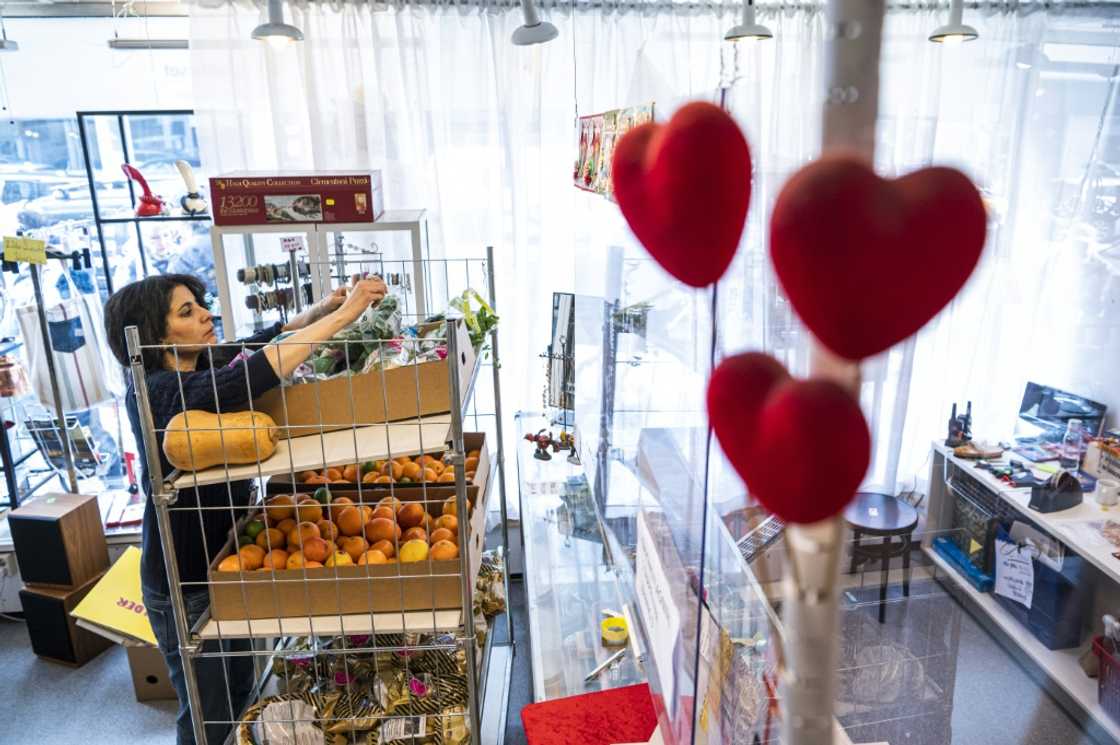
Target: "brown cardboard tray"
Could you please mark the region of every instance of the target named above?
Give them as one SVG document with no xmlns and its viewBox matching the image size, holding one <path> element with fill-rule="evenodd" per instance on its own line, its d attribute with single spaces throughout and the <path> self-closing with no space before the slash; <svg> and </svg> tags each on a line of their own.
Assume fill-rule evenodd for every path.
<svg viewBox="0 0 1120 745">
<path fill-rule="evenodd" d="M 465 395 L 475 368 L 476 358 L 465 323 L 461 320 L 455 325 L 460 359 L 431 361 L 394 368 L 275 388 L 254 400 L 254 409 L 269 415 L 277 424 L 281 438 L 308 436 L 360 426 L 403 420 L 451 411 L 449 365 L 455 364 L 459 377 L 461 395 Z"/>
<path fill-rule="evenodd" d="M 232 620 L 286 618 L 364 613 L 377 613 L 458 608 L 462 603 L 461 584 L 462 560 L 401 563 L 274 571 L 220 572 L 215 567 L 234 550 L 237 530 L 210 566 L 209 585 L 212 618 L 219 621 Z M 472 588 L 477 581 L 485 536 L 486 504 L 474 498 L 467 527 Z M 443 495 L 436 488 L 429 488 L 426 501 L 422 489 L 395 489 L 393 495 L 403 502 L 427 502 L 427 510 L 435 517 L 439 516 L 443 500 L 455 490 Z M 488 494 L 489 466 L 484 434 L 465 434 L 468 451 L 475 442 L 481 452 L 479 468 L 476 473 L 477 493 L 485 503 Z M 375 503 L 375 499 L 363 499 L 364 503 Z M 388 495 L 380 491 L 378 498 Z"/>
</svg>

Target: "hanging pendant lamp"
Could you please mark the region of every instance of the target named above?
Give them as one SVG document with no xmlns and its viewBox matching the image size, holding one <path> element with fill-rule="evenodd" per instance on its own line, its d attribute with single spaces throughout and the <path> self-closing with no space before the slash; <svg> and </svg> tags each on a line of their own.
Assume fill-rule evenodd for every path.
<svg viewBox="0 0 1120 745">
<path fill-rule="evenodd" d="M 268 16 L 268 22 L 258 25 L 252 32 L 250 36 L 254 39 L 267 41 L 276 44 L 286 44 L 292 42 L 302 41 L 305 37 L 300 29 L 284 22 L 282 0 L 267 0 Z"/>
<path fill-rule="evenodd" d="M 948 44 L 957 44 L 978 39 L 978 33 L 975 28 L 962 23 L 963 13 L 963 0 L 951 0 L 949 23 L 934 30 L 929 37 L 930 42 Z"/>
<path fill-rule="evenodd" d="M 729 30 L 725 35 L 724 39 L 729 41 L 752 40 L 763 40 L 773 38 L 773 33 L 769 28 L 756 22 L 754 5 L 753 0 L 743 0 L 742 22 Z"/>
<path fill-rule="evenodd" d="M 552 24 L 546 21 L 542 21 L 539 16 L 533 0 L 521 0 L 524 20 L 524 24 L 513 32 L 511 40 L 514 45 L 525 46 L 544 43 L 556 38 L 558 34 L 557 28 Z"/>
</svg>

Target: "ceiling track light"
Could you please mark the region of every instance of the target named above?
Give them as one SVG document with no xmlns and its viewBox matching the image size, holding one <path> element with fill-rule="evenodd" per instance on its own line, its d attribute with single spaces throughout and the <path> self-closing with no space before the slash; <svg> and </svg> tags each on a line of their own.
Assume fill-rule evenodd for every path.
<svg viewBox="0 0 1120 745">
<path fill-rule="evenodd" d="M 977 39 L 979 34 L 976 28 L 963 24 L 963 0 L 951 0 L 949 23 L 934 30 L 929 37 L 930 42 L 946 44 L 958 44 Z"/>
<path fill-rule="evenodd" d="M 19 51 L 19 44 L 15 41 L 7 38 L 2 12 L 0 12 L 0 52 L 11 51 Z M 2 6 L 0 6 L 0 10 L 2 10 Z"/>
<path fill-rule="evenodd" d="M 302 41 L 305 37 L 300 29 L 284 22 L 282 0 L 268 0 L 267 6 L 268 10 L 268 22 L 259 25 L 250 33 L 253 39 L 262 40 L 281 45 L 292 42 Z"/>
<path fill-rule="evenodd" d="M 189 48 L 189 42 L 185 39 L 155 39 L 114 37 L 108 41 L 108 45 L 111 49 L 122 50 L 185 50 Z"/>
<path fill-rule="evenodd" d="M 724 39 L 729 41 L 752 40 L 763 40 L 773 38 L 773 33 L 769 28 L 756 22 L 754 4 L 753 0 L 743 0 L 742 22 L 732 28 L 725 34 Z"/>
<path fill-rule="evenodd" d="M 546 21 L 542 21 L 539 16 L 533 0 L 521 0 L 524 24 L 513 32 L 511 39 L 514 45 L 523 46 L 545 43 L 558 37 L 558 30 L 554 25 Z"/>
</svg>

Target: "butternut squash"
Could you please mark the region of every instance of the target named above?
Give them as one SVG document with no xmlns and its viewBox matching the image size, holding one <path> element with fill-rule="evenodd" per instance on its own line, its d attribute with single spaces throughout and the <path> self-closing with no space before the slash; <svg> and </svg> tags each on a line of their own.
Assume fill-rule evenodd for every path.
<svg viewBox="0 0 1120 745">
<path fill-rule="evenodd" d="M 168 460 L 175 468 L 185 471 L 196 471 L 224 464 L 234 465 L 260 462 L 272 456 L 277 447 L 278 431 L 274 419 L 261 412 L 238 412 L 215 414 L 200 410 L 189 410 L 176 415 L 168 424 L 164 435 L 163 450 Z"/>
</svg>

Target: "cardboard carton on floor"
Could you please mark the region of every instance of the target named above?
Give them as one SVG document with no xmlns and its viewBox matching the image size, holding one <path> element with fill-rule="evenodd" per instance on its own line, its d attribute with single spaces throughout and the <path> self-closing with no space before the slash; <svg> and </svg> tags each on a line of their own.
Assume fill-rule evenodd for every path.
<svg viewBox="0 0 1120 745">
<path fill-rule="evenodd" d="M 322 433 L 443 413 L 451 411 L 449 366 L 453 364 L 459 377 L 461 395 L 465 395 L 476 363 L 476 353 L 472 346 L 466 324 L 461 320 L 455 324 L 459 354 L 457 360 L 445 359 L 406 365 L 400 367 L 275 388 L 254 400 L 254 409 L 270 416 L 277 424 L 282 438 L 318 435 Z"/>
<path fill-rule="evenodd" d="M 126 649 L 136 697 L 137 701 L 166 700 L 176 700 L 177 696 L 170 681 L 168 667 L 159 647 L 146 646 L 127 646 Z"/>
<path fill-rule="evenodd" d="M 429 561 L 274 571 L 218 572 L 217 565 L 234 550 L 234 535 L 209 567 L 209 586 L 212 619 L 222 621 L 281 618 L 461 608 L 461 575 L 464 570 L 461 558 L 448 561 Z M 478 486 L 478 497 L 472 505 L 469 521 L 469 549 L 471 587 L 477 582 L 484 540 L 490 468 L 484 433 L 463 433 L 468 449 L 480 449 L 480 459 L 475 479 Z M 432 488 L 426 495 L 421 489 L 395 490 L 392 495 L 403 502 L 425 501 L 427 510 L 435 517 L 439 517 L 442 501 Z"/>
</svg>

